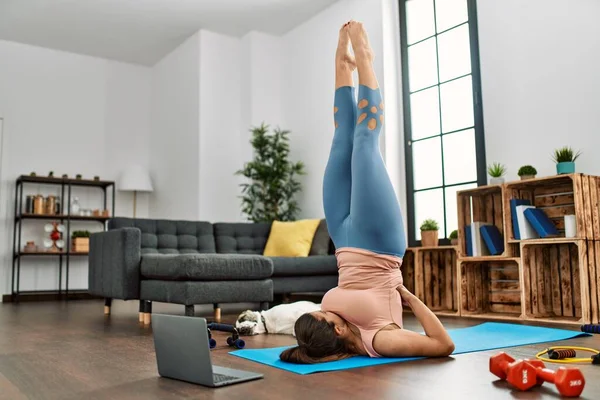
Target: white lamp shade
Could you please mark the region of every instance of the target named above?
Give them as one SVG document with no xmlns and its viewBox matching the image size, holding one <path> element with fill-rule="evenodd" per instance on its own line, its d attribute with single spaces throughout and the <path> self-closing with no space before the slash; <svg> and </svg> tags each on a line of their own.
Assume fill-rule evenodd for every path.
<svg viewBox="0 0 600 400">
<path fill-rule="evenodd" d="M 140 165 L 132 165 L 127 168 L 120 176 L 118 182 L 118 186 L 119 190 L 124 191 L 129 191 L 152 192 L 153 188 L 151 180 L 148 171 Z"/>
</svg>

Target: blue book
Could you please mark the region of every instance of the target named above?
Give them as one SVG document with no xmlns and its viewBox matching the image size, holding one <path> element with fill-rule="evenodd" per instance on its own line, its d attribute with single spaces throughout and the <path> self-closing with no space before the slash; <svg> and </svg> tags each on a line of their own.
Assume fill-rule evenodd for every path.
<svg viewBox="0 0 600 400">
<path fill-rule="evenodd" d="M 542 238 L 554 236 L 560 235 L 558 231 L 553 223 L 543 211 L 543 210 L 535 208 L 531 208 L 524 211 L 524 215 L 527 220 Z"/>
<path fill-rule="evenodd" d="M 485 225 L 480 227 L 480 232 L 483 239 L 489 251 L 490 255 L 499 255 L 503 253 L 504 249 L 504 242 L 501 233 L 495 225 Z"/>
<path fill-rule="evenodd" d="M 467 256 L 471 257 L 472 255 L 473 257 L 472 237 L 471 232 L 471 225 L 467 225 L 466 227 L 465 225 L 465 234 L 466 248 Z"/>
<path fill-rule="evenodd" d="M 516 207 L 520 205 L 531 205 L 531 201 L 524 199 L 511 199 L 510 201 L 511 215 L 513 230 L 514 239 L 519 240 L 521 239 L 519 227 L 518 223 L 518 219 L 516 211 Z"/>
</svg>

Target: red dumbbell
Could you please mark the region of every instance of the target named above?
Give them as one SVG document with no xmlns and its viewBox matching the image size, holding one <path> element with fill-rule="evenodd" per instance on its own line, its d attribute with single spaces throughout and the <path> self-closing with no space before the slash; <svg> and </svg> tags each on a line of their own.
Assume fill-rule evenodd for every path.
<svg viewBox="0 0 600 400">
<path fill-rule="evenodd" d="M 504 352 L 501 352 L 489 358 L 489 371 L 499 378 L 505 380 L 510 384 L 520 390 L 525 391 L 541 383 L 537 381 L 536 374 L 536 367 L 524 360 L 516 360 Z"/>
<path fill-rule="evenodd" d="M 532 364 L 532 361 L 528 361 L 535 369 L 536 376 L 538 381 L 554 383 L 558 391 L 562 396 L 569 397 L 578 397 L 583 391 L 585 384 L 585 379 L 579 368 L 572 368 L 560 367 L 555 371 L 545 368 L 542 362 L 542 366 Z"/>
</svg>

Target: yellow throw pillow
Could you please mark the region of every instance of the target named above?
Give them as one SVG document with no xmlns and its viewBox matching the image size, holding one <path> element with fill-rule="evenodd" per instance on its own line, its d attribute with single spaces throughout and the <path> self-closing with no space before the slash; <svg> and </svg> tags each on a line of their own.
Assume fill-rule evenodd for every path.
<svg viewBox="0 0 600 400">
<path fill-rule="evenodd" d="M 264 256 L 281 257 L 307 257 L 310 251 L 313 239 L 321 219 L 307 219 L 296 221 L 273 221 L 269 237 L 263 253 Z"/>
</svg>

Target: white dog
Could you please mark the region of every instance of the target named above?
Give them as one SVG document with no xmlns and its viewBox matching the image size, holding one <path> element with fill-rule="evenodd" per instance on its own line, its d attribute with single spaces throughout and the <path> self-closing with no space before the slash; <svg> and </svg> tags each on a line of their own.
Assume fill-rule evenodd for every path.
<svg viewBox="0 0 600 400">
<path fill-rule="evenodd" d="M 316 304 L 308 301 L 300 301 L 292 303 L 278 305 L 266 311 L 257 311 L 247 310 L 240 314 L 236 320 L 235 327 L 241 335 L 276 334 L 280 334 L 295 335 L 294 328 L 295 323 L 300 316 L 306 313 L 320 310 L 320 304 Z"/>
</svg>

